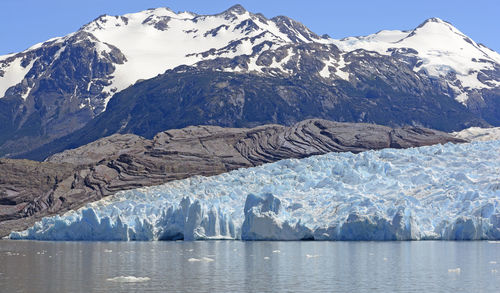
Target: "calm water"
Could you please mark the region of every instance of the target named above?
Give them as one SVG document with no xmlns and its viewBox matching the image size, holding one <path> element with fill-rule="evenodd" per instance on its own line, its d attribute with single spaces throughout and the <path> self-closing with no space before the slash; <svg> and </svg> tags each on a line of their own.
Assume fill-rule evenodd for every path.
<svg viewBox="0 0 500 293">
<path fill-rule="evenodd" d="M 484 242 L 245 242 L 229 241 L 195 242 L 64 242 L 0 241 L 0 292 L 423 292 L 500 292 L 500 243 Z M 124 275 L 131 278 L 116 278 Z"/>
</svg>

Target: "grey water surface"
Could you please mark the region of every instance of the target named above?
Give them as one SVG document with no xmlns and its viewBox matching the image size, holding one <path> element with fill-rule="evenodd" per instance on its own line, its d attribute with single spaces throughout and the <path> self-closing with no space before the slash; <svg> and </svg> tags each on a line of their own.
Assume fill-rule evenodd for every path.
<svg viewBox="0 0 500 293">
<path fill-rule="evenodd" d="M 250 242 L 228 241 L 184 242 L 47 242 L 25 241 L 0 241 L 0 292 L 213 292 L 468 292 L 500 292 L 500 242 L 477 241 L 471 242 L 423 241 L 417 242 Z"/>
</svg>

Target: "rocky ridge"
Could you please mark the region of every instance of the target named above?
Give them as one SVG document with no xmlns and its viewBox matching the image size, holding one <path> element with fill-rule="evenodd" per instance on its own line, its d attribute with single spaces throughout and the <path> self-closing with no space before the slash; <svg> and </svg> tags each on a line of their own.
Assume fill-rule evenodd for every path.
<svg viewBox="0 0 500 293">
<path fill-rule="evenodd" d="M 405 148 L 451 142 L 458 143 L 466 141 L 438 131 L 417 127 L 394 128 L 370 124 L 341 123 L 315 119 L 304 121 L 289 127 L 278 125 L 266 125 L 248 129 L 225 128 L 214 126 L 196 126 L 161 132 L 150 140 L 134 135 L 112 135 L 76 149 L 66 151 L 49 157 L 45 162 L 5 159 L 0 159 L 0 235 L 6 235 L 13 230 L 23 230 L 44 216 L 59 214 L 112 194 L 118 191 L 161 184 L 169 181 L 198 175 L 209 176 L 227 172 L 235 169 L 255 166 L 288 158 L 300 158 L 332 152 L 360 152 L 374 149 L 393 148 Z"/>
</svg>

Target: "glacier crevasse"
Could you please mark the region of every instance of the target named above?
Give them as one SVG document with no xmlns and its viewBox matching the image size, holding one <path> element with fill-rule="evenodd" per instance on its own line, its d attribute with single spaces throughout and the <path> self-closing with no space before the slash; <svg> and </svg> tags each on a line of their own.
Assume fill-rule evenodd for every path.
<svg viewBox="0 0 500 293">
<path fill-rule="evenodd" d="M 457 240 L 500 239 L 500 141 L 495 141 L 440 145 L 402 150 L 388 149 L 357 154 L 347 153 L 334 153 L 302 159 L 292 159 L 247 169 L 242 169 L 211 177 L 197 177 L 171 182 L 163 185 L 119 192 L 114 195 L 59 216 L 44 218 L 26 231 L 10 233 L 10 239 L 65 240 L 181 240 L 231 239 L 254 240 L 410 240 L 433 239 Z"/>
</svg>

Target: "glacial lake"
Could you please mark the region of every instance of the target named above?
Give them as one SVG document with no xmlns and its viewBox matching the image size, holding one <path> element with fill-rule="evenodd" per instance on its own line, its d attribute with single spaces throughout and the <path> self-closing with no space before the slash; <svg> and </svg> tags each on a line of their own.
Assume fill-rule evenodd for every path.
<svg viewBox="0 0 500 293">
<path fill-rule="evenodd" d="M 250 242 L 228 241 L 186 242 L 47 242 L 25 241 L 0 241 L 0 292 L 223 292 L 500 292 L 500 242 L 477 241 L 473 242 L 422 241 L 418 242 Z"/>
</svg>

